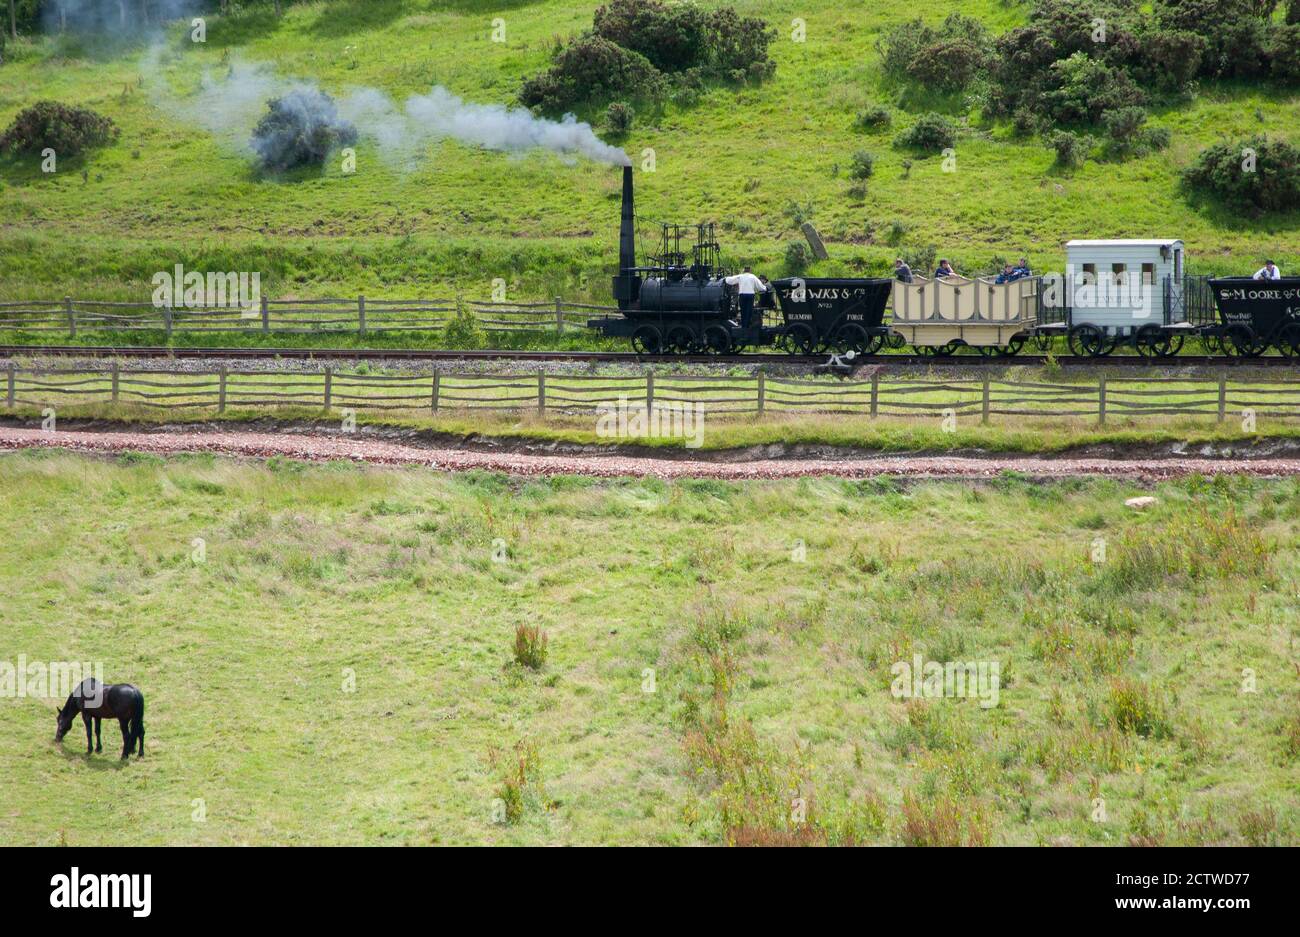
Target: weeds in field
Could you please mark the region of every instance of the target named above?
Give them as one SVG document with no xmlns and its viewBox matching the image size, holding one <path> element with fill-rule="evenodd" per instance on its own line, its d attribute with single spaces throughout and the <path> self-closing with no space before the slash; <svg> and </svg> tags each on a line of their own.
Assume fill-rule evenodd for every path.
<svg viewBox="0 0 1300 937">
<path fill-rule="evenodd" d="M 516 626 L 513 647 L 514 659 L 517 664 L 536 671 L 541 669 L 545 663 L 548 651 L 548 638 L 545 632 L 538 626 L 521 623 Z"/>
<path fill-rule="evenodd" d="M 532 740 L 521 739 L 507 753 L 495 748 L 489 751 L 489 761 L 499 780 L 496 795 L 502 805 L 501 820 L 507 824 L 519 823 L 527 809 L 543 805 L 542 766 L 538 748 Z"/>
<path fill-rule="evenodd" d="M 902 822 L 900 837 L 903 843 L 910 846 L 982 846 L 990 844 L 992 825 L 987 807 L 974 798 L 960 798 L 949 795 L 925 795 L 912 790 L 904 791 L 902 802 Z"/>
</svg>

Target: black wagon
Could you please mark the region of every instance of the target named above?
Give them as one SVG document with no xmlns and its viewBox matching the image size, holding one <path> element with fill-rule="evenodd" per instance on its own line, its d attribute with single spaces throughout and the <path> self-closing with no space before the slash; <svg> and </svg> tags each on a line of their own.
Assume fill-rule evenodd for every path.
<svg viewBox="0 0 1300 937">
<path fill-rule="evenodd" d="M 1217 338 L 1225 353 L 1245 357 L 1259 356 L 1271 346 L 1287 357 L 1300 357 L 1300 276 L 1273 280 L 1257 280 L 1245 277 L 1210 278 L 1209 283 L 1219 315 L 1219 322 L 1206 330 L 1207 337 Z"/>
<path fill-rule="evenodd" d="M 807 354 L 832 349 L 840 352 L 853 351 L 860 354 L 872 354 L 879 350 L 889 336 L 889 329 L 884 324 L 884 310 L 890 298 L 893 280 L 886 278 L 806 278 L 795 277 L 771 281 L 781 312 L 778 341 L 786 351 L 796 354 Z"/>
</svg>

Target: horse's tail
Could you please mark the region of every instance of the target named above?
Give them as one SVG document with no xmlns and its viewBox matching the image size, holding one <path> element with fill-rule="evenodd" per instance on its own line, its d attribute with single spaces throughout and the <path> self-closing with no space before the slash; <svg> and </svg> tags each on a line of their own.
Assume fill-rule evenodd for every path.
<svg viewBox="0 0 1300 937">
<path fill-rule="evenodd" d="M 138 754 L 143 757 L 144 751 L 144 738 L 145 734 L 144 719 L 144 697 L 142 692 L 137 689 L 134 709 L 135 737 L 138 741 Z"/>
</svg>

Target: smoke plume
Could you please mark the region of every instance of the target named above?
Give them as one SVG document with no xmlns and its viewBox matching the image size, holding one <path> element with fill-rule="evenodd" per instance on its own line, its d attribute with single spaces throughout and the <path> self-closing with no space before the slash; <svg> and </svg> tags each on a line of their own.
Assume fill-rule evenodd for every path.
<svg viewBox="0 0 1300 937">
<path fill-rule="evenodd" d="M 338 126 L 352 125 L 359 135 L 372 141 L 387 160 L 410 166 L 429 144 L 447 139 L 502 152 L 549 151 L 568 158 L 579 157 L 613 165 L 629 165 L 625 152 L 598 139 L 591 126 L 568 115 L 558 121 L 535 117 L 527 109 L 466 102 L 439 85 L 426 94 L 411 95 L 401 106 L 388 95 L 374 88 L 354 88 L 334 101 L 313 83 L 286 81 L 268 67 L 234 63 L 224 77 L 205 76 L 196 94 L 180 100 L 167 95 L 161 103 L 170 110 L 237 146 L 246 148 L 257 121 L 262 118 L 270 101 L 292 96 L 310 125 Z M 252 145 L 253 152 L 261 156 L 257 144 Z"/>
</svg>

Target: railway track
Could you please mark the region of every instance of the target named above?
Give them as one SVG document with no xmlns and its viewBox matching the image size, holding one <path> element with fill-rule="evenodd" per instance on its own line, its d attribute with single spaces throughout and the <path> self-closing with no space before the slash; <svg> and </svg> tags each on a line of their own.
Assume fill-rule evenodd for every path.
<svg viewBox="0 0 1300 937">
<path fill-rule="evenodd" d="M 393 349 L 336 349 L 300 348 L 27 345 L 0 345 L 0 357 L 34 356 L 197 359 L 202 358 L 228 359 L 379 360 L 383 361 L 494 360 L 549 362 L 770 364 L 811 365 L 826 363 L 827 355 L 795 355 L 758 353 L 727 355 L 641 355 L 631 352 Z M 1287 367 L 1300 369 L 1300 363 L 1284 356 L 1265 356 L 1254 358 L 1196 355 L 1184 355 L 1154 360 L 1135 355 L 1118 355 L 1095 358 L 1065 355 L 1053 359 L 1063 367 L 1100 366 L 1112 367 L 1177 366 Z M 1043 366 L 1050 358 L 1043 354 L 1022 354 L 1007 358 L 967 354 L 939 357 L 900 353 L 889 353 L 858 358 L 865 365 L 918 366 L 942 365 L 981 366 Z"/>
</svg>

